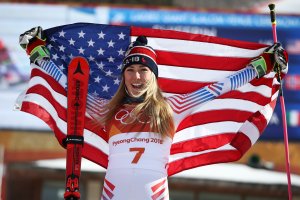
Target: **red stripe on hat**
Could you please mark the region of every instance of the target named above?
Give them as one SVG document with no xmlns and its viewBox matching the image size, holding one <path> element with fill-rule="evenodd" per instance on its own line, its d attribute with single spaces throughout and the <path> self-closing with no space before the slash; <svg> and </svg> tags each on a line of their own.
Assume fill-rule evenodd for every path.
<svg viewBox="0 0 300 200">
<path fill-rule="evenodd" d="M 139 46 L 135 46 L 137 47 L 133 47 L 130 52 L 128 56 L 130 56 L 132 54 L 142 54 L 146 55 L 150 57 L 156 62 L 156 52 L 155 54 L 154 50 L 152 50 L 147 47 Z"/>
</svg>

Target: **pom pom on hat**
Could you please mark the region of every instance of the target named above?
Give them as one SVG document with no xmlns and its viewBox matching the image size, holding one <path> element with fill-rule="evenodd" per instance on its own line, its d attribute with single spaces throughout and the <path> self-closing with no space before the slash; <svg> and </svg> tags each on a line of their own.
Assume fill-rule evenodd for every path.
<svg viewBox="0 0 300 200">
<path fill-rule="evenodd" d="M 141 64 L 146 66 L 154 73 L 157 78 L 158 76 L 158 69 L 156 61 L 157 56 L 154 50 L 149 46 L 147 46 L 148 41 L 146 37 L 144 36 L 139 36 L 134 42 L 130 44 L 124 58 L 122 68 L 122 73 L 123 73 L 125 69 L 129 66 L 133 64 Z"/>
<path fill-rule="evenodd" d="M 144 36 L 138 36 L 135 42 L 134 43 L 135 46 L 146 45 L 148 44 L 148 41 L 146 37 Z"/>
</svg>

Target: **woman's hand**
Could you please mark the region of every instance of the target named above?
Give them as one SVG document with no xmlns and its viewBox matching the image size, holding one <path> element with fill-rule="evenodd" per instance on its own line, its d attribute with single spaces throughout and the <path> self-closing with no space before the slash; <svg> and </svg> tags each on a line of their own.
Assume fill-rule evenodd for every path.
<svg viewBox="0 0 300 200">
<path fill-rule="evenodd" d="M 281 72 L 286 71 L 287 73 L 288 63 L 288 55 L 286 51 L 285 51 L 280 43 L 276 43 L 274 44 L 265 50 L 264 54 L 270 54 L 272 63 L 273 65 L 273 71 L 277 72 Z"/>
<path fill-rule="evenodd" d="M 250 66 L 254 68 L 257 73 L 257 78 L 259 78 L 263 76 L 271 71 L 287 73 L 288 69 L 288 57 L 287 53 L 283 48 L 280 43 L 275 43 L 266 49 L 262 55 L 254 59 L 250 62 Z"/>
</svg>

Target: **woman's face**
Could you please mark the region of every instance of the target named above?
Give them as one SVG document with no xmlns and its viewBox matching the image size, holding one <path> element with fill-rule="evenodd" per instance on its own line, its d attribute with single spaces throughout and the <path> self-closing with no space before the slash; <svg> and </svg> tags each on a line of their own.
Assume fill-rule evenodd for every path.
<svg viewBox="0 0 300 200">
<path fill-rule="evenodd" d="M 134 96 L 137 97 L 143 95 L 139 92 L 141 91 L 146 87 L 147 83 L 151 78 L 152 74 L 152 71 L 147 67 L 143 65 L 139 64 L 133 64 L 126 68 L 124 72 L 124 78 L 126 87 L 128 92 L 130 96 Z"/>
</svg>

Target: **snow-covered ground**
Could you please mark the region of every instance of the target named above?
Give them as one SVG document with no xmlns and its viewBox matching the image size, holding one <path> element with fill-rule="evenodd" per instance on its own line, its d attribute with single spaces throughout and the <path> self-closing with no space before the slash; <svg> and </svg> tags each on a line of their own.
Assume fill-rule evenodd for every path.
<svg viewBox="0 0 300 200">
<path fill-rule="evenodd" d="M 269 184 L 271 185 L 276 184 L 283 185 L 287 185 L 287 178 L 286 173 L 262 169 L 256 169 L 242 164 L 228 163 L 220 163 L 222 164 L 217 164 L 205 166 L 185 171 L 175 175 L 172 177 L 183 178 L 196 179 L 217 180 L 234 182 L 241 183 L 246 183 Z M 37 161 L 33 164 L 38 167 L 54 169 L 59 169 L 64 170 L 66 165 L 66 159 L 52 159 L 50 160 L 45 160 Z M 88 160 L 84 159 L 82 161 L 82 171 L 99 172 L 105 172 L 105 169 L 94 163 Z M 300 187 L 300 176 L 292 174 L 291 179 L 292 185 L 295 186 Z"/>
</svg>

